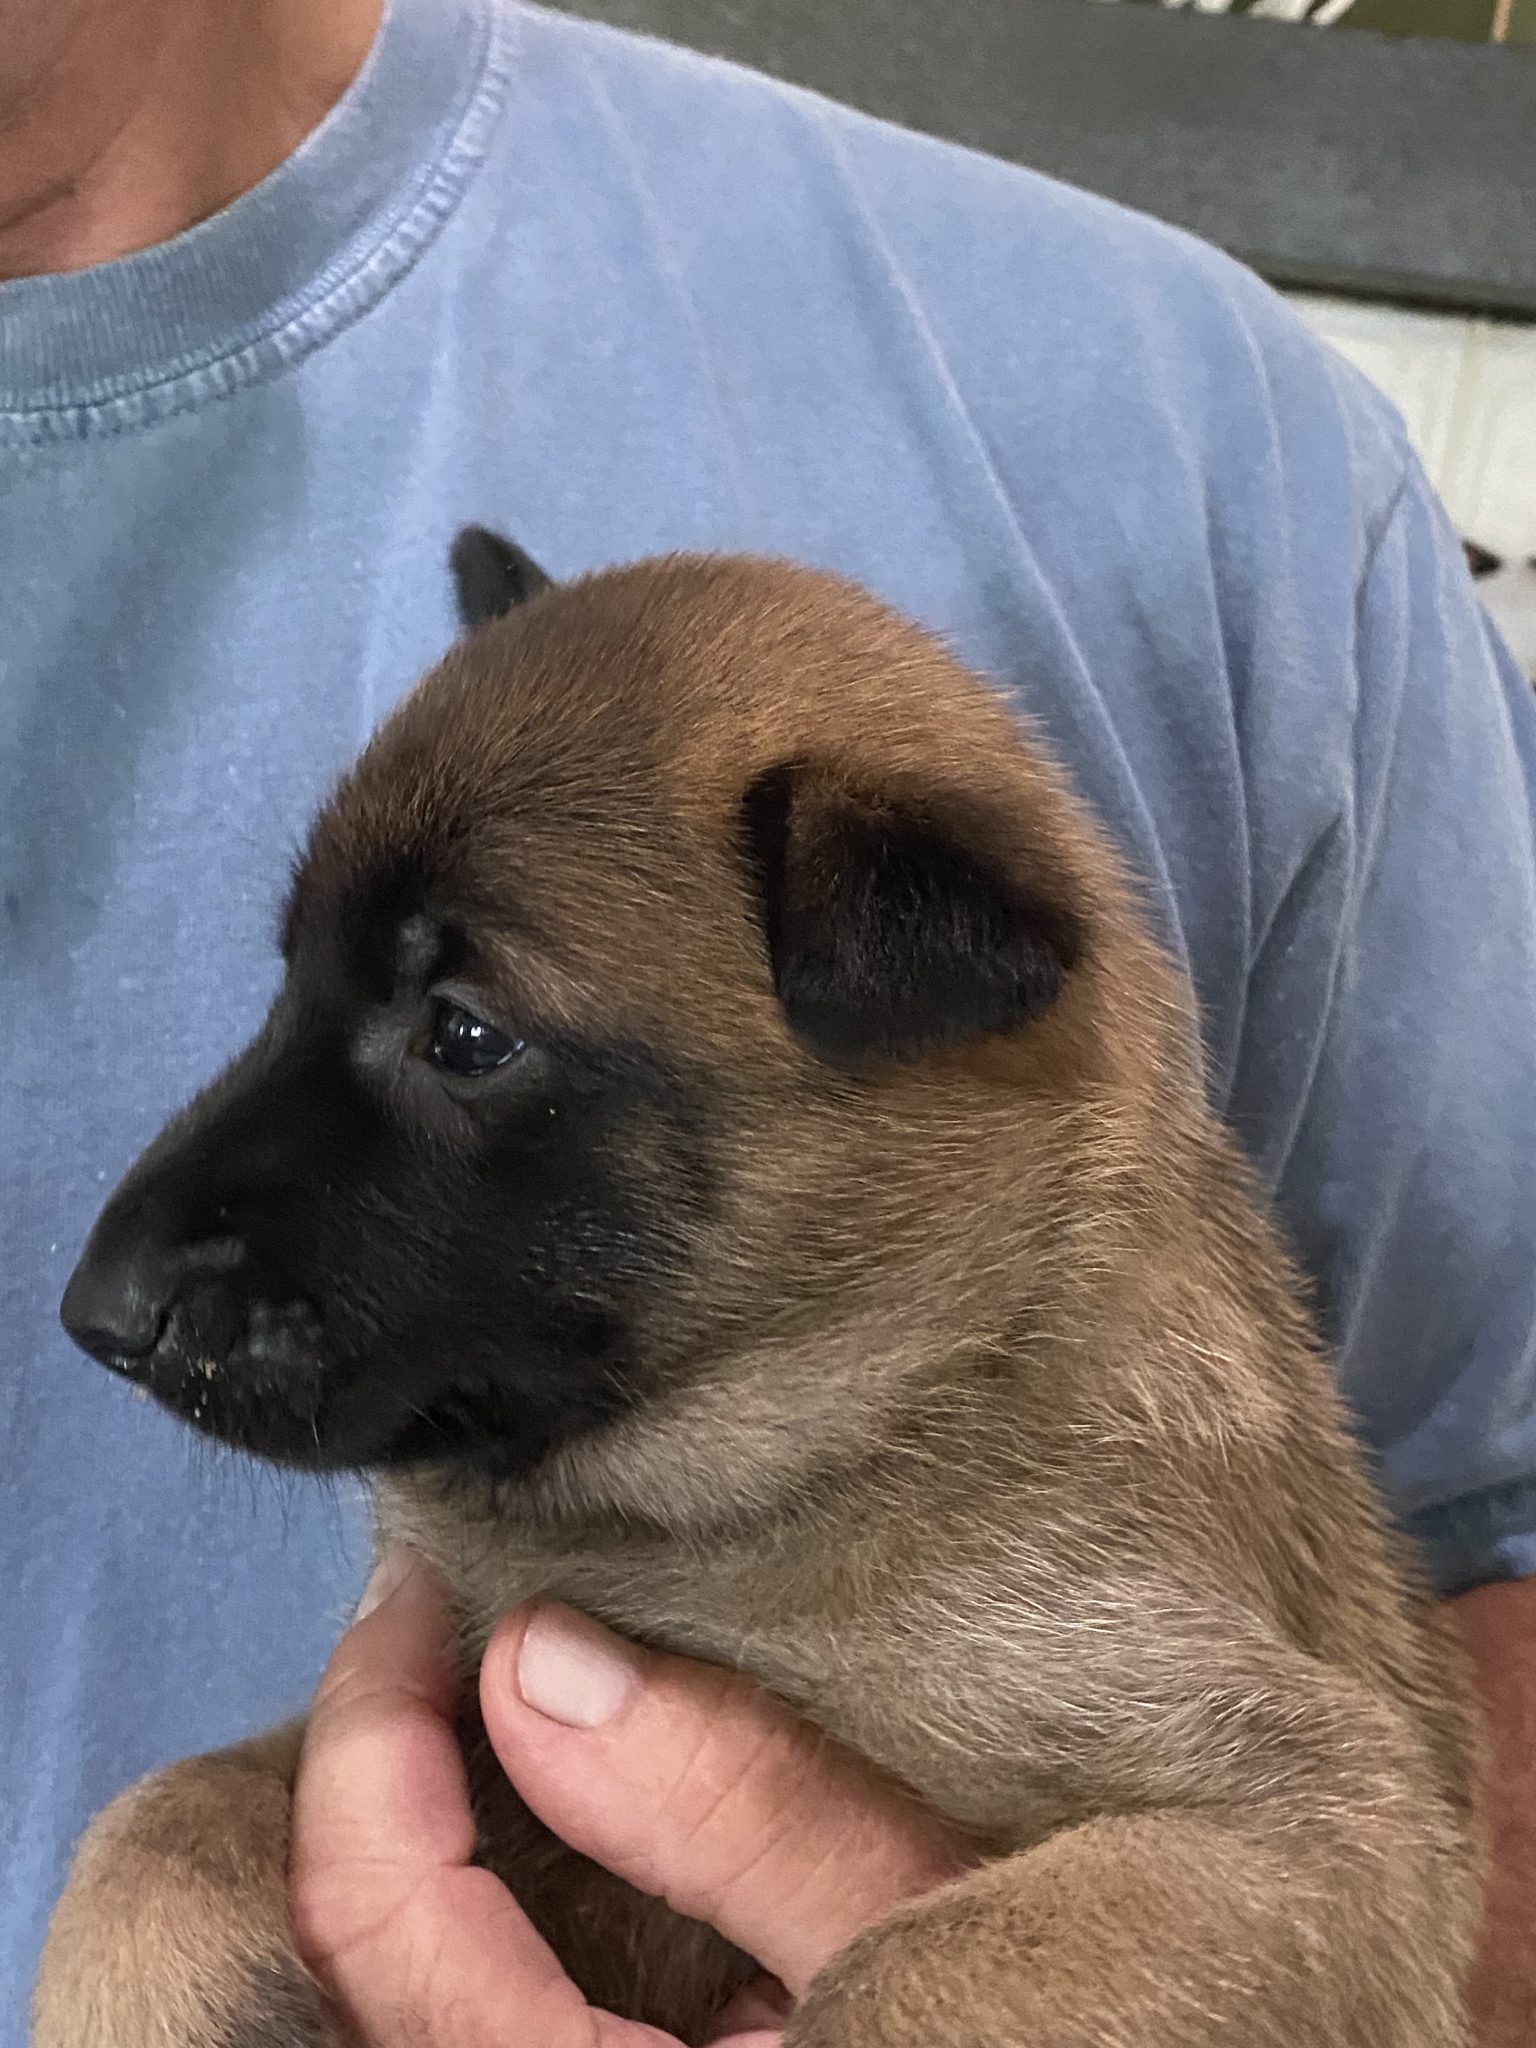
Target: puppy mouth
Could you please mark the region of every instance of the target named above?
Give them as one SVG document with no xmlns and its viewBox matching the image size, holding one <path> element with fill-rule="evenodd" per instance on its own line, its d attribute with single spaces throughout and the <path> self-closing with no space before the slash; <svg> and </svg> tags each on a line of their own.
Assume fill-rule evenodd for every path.
<svg viewBox="0 0 1536 2048">
<path fill-rule="evenodd" d="M 564 1433 L 532 1405 L 487 1382 L 437 1383 L 418 1400 L 367 1369 L 339 1369 L 324 1357 L 322 1317 L 310 1301 L 251 1303 L 237 1329 L 230 1313 L 210 1315 L 208 1303 L 178 1304 L 165 1316 L 153 1348 L 140 1356 L 97 1354 L 143 1398 L 151 1398 L 203 1437 L 280 1465 L 311 1472 L 470 1465 L 514 1477 L 531 1469 Z"/>
<path fill-rule="evenodd" d="M 309 1464 L 333 1463 L 324 1449 L 323 1413 L 328 1375 L 321 1358 L 322 1322 L 315 1304 L 305 1299 L 281 1301 L 255 1300 L 241 1311 L 207 1296 L 174 1304 L 162 1318 L 152 1346 L 136 1355 L 96 1353 L 101 1362 L 131 1383 L 136 1393 L 154 1400 L 203 1435 L 272 1457 Z"/>
</svg>

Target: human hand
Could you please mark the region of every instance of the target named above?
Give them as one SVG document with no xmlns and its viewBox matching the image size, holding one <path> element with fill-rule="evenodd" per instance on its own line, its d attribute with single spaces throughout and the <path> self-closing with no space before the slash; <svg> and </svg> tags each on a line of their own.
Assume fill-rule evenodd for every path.
<svg viewBox="0 0 1536 2048">
<path fill-rule="evenodd" d="M 500 1762 L 528 1806 L 565 1841 L 636 1887 L 713 1926 L 763 1965 L 764 1977 L 719 2017 L 716 2048 L 770 2048 L 815 1972 L 865 1925 L 969 1865 L 962 1841 L 738 1675 L 638 1650 L 564 1608 L 537 1604 L 516 1610 L 498 1625 L 481 1668 L 481 1713 Z M 679 2048 L 657 2030 L 590 2009 L 506 1887 L 470 1862 L 474 1838 L 462 1764 L 451 1724 L 455 1700 L 447 1590 L 425 1564 L 401 1552 L 381 1566 L 358 1618 L 333 1655 L 312 1711 L 294 1799 L 293 1905 L 301 1951 L 367 2048 Z"/>
</svg>

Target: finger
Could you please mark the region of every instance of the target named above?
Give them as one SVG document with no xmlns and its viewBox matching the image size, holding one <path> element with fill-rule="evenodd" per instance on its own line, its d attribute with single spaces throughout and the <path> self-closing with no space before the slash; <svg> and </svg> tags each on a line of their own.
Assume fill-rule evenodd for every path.
<svg viewBox="0 0 1536 2048">
<path fill-rule="evenodd" d="M 578 2048 L 632 2048 L 665 2042 L 664 2037 L 591 2012 L 508 1892 L 489 1872 L 469 1866 L 475 1840 L 462 1762 L 451 1722 L 458 1697 L 452 1618 L 442 1584 L 419 1560 L 390 1560 L 396 1576 L 369 1588 L 374 1598 L 335 1651 L 312 1708 L 296 1787 L 292 1860 L 294 1913 L 301 1952 L 369 2048 Z"/>
<path fill-rule="evenodd" d="M 960 1872 L 971 1861 L 960 1838 L 835 1744 L 737 1674 L 640 1651 L 566 1608 L 535 1604 L 506 1617 L 493 1637 L 481 1671 L 481 1713 L 503 1767 L 526 1802 L 562 1839 L 644 1891 L 665 1897 L 678 1911 L 712 1924 L 799 1996 L 815 1972 L 858 1931 L 902 1900 Z"/>
<path fill-rule="evenodd" d="M 454 1651 L 454 1625 L 445 1587 L 432 1571 L 408 1552 L 396 1552 L 370 1583 L 357 1619 L 338 1645 L 321 1680 L 308 1722 L 300 1777 L 295 1868 L 397 1862 L 404 1850 L 414 1866 L 450 1867 L 468 1862 L 474 1839 L 459 1756 L 450 1731 L 460 1687 Z"/>
</svg>

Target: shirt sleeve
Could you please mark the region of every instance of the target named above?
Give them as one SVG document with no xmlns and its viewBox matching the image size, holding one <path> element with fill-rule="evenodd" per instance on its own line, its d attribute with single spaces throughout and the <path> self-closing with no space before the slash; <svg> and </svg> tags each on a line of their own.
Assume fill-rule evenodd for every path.
<svg viewBox="0 0 1536 2048">
<path fill-rule="evenodd" d="M 1238 1127 L 1264 1124 L 1267 1069 L 1309 1070 L 1269 1173 L 1298 1255 L 1316 1280 L 1325 1330 L 1389 1502 L 1419 1539 L 1442 1592 L 1536 1571 L 1536 743 L 1536 699 L 1480 609 L 1456 538 L 1422 472 L 1412 462 L 1369 553 L 1356 604 L 1352 777 L 1340 809 L 1254 946 L 1231 1110 Z M 1324 957 L 1326 998 L 1293 1015 L 1286 994 L 1298 951 Z"/>
</svg>

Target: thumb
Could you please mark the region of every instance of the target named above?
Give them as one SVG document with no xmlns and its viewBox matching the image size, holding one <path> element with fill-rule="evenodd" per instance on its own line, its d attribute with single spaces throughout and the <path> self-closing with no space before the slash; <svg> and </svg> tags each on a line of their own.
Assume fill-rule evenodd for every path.
<svg viewBox="0 0 1536 2048">
<path fill-rule="evenodd" d="M 713 1926 L 799 1996 L 819 1968 L 857 1933 L 904 1899 L 954 1877 L 972 1861 L 960 1837 L 826 1736 L 736 1673 L 640 1650 L 568 1609 L 539 1603 L 516 1610 L 499 1624 L 481 1667 L 481 1716 L 503 1767 L 528 1806 L 562 1839 L 642 1891 L 664 1897 L 675 1910 Z"/>
</svg>

